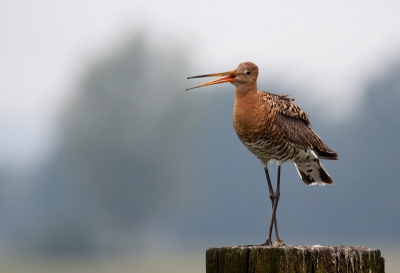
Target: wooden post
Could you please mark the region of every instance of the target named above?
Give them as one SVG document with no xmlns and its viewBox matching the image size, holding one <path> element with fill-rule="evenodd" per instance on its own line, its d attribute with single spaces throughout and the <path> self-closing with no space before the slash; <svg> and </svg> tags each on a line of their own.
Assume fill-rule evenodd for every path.
<svg viewBox="0 0 400 273">
<path fill-rule="evenodd" d="M 289 246 L 275 247 L 253 246 L 221 247 L 207 249 L 206 254 L 206 273 L 290 273 L 294 272 L 315 273 L 343 273 L 384 273 L 384 259 L 381 255 L 380 250 L 357 246 L 346 247 L 344 246 Z"/>
</svg>

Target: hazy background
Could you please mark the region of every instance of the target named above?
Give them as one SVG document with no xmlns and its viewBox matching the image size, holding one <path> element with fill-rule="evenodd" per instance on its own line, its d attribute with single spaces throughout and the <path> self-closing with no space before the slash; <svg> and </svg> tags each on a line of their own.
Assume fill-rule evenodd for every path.
<svg viewBox="0 0 400 273">
<path fill-rule="evenodd" d="M 386 260 L 387 272 L 399 270 L 400 242 L 400 169 L 398 165 L 400 130 L 400 3 L 393 1 L 336 1 L 327 5 L 317 1 L 264 2 L 160 1 L 145 2 L 117 0 L 111 2 L 87 1 L 2 1 L 0 7 L 0 272 L 204 272 L 205 248 L 223 245 L 259 244 L 265 241 L 270 214 L 270 202 L 262 165 L 239 141 L 232 128 L 233 86 L 228 84 L 184 92 L 185 88 L 200 84 L 203 80 L 186 80 L 187 76 L 233 70 L 241 61 L 252 61 L 260 67 L 259 89 L 277 93 L 290 94 L 309 115 L 314 129 L 339 156 L 339 162 L 323 162 L 335 183 L 325 187 L 306 187 L 298 176 L 292 164 L 283 164 L 281 197 L 278 212 L 281 235 L 289 245 L 361 245 L 380 249 Z M 275 179 L 276 164 L 269 169 Z"/>
</svg>

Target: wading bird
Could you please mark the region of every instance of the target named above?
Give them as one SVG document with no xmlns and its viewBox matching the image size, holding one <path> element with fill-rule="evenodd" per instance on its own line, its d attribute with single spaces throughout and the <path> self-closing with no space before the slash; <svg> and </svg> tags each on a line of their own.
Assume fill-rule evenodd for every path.
<svg viewBox="0 0 400 273">
<path fill-rule="evenodd" d="M 273 226 L 275 226 L 276 243 L 273 245 L 284 245 L 283 240 L 279 237 L 276 216 L 276 212 L 280 195 L 280 179 L 281 163 L 286 162 L 293 162 L 301 178 L 306 185 L 317 185 L 333 184 L 332 180 L 318 159 L 338 160 L 338 154 L 330 149 L 312 129 L 308 116 L 301 108 L 292 103 L 293 99 L 285 95 L 274 94 L 257 90 L 258 67 L 250 62 L 244 62 L 239 64 L 237 68 L 229 72 L 209 74 L 190 77 L 187 79 L 209 77 L 223 77 L 216 80 L 193 87 L 186 90 L 217 84 L 229 82 L 235 86 L 235 98 L 233 114 L 233 126 L 240 140 L 262 163 L 268 184 L 269 194 L 272 204 L 272 214 L 266 241 L 263 245 L 272 246 L 271 237 Z M 277 173 L 277 184 L 274 192 L 267 167 L 272 160 L 276 160 L 278 168 Z"/>
</svg>

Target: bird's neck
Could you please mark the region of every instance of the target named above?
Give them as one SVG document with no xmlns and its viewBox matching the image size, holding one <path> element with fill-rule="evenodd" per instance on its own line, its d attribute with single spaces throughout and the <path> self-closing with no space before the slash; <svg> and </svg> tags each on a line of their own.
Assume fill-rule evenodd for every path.
<svg viewBox="0 0 400 273">
<path fill-rule="evenodd" d="M 259 112 L 255 110 L 258 104 L 258 93 L 256 84 L 250 86 L 240 86 L 235 89 L 235 100 L 233 114 L 233 125 L 235 130 L 237 134 L 241 140 L 246 142 L 248 132 L 254 131 L 253 124 L 255 120 L 258 120 L 258 116 Z"/>
<path fill-rule="evenodd" d="M 255 83 L 253 84 L 242 85 L 235 88 L 235 104 L 238 103 L 244 102 L 245 103 L 250 103 L 257 100 L 257 92 L 258 94 L 257 88 L 257 84 Z"/>
<path fill-rule="evenodd" d="M 236 132 L 237 132 L 245 128 L 249 124 L 249 120 L 254 119 L 258 112 L 253 110 L 258 106 L 258 96 L 257 85 L 255 84 L 253 85 L 243 85 L 235 88 L 235 98 L 233 116 L 234 124 Z"/>
</svg>

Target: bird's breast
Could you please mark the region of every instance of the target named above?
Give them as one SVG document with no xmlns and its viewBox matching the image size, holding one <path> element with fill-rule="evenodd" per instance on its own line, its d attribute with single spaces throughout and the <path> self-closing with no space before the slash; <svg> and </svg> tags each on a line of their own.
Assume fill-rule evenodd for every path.
<svg viewBox="0 0 400 273">
<path fill-rule="evenodd" d="M 242 108 L 235 104 L 233 115 L 233 126 L 240 140 L 254 155 L 263 161 L 267 161 L 271 159 L 284 160 L 283 155 L 287 153 L 288 146 L 275 122 L 275 112 L 264 105 L 254 105 L 250 107 Z"/>
<path fill-rule="evenodd" d="M 235 107 L 233 115 L 233 125 L 236 132 L 239 138 L 243 143 L 254 144 L 268 141 L 271 137 L 270 133 L 273 129 L 274 125 L 273 122 L 274 116 L 272 112 L 266 112 L 265 109 L 261 109 L 255 106 L 243 109 Z"/>
</svg>

